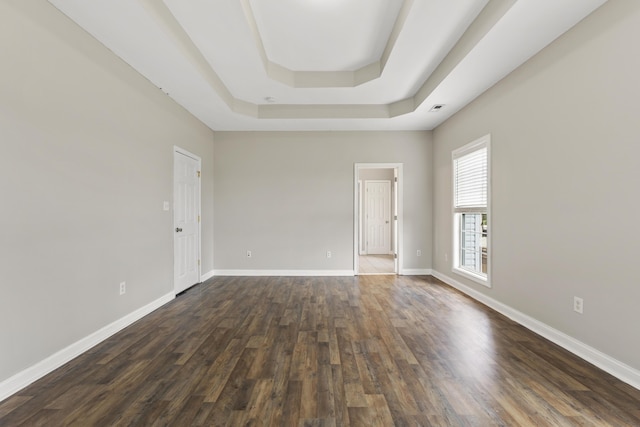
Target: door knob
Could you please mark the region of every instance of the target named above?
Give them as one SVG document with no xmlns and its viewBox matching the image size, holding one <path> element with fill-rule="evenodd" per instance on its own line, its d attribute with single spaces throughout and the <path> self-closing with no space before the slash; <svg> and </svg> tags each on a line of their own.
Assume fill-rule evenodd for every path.
<svg viewBox="0 0 640 427">
<path fill-rule="evenodd" d="M 182 232 L 183 231 L 182 228 L 176 228 L 175 231 L 178 232 Z"/>
<path fill-rule="evenodd" d="M 388 222 L 390 221 L 385 221 L 386 224 L 390 223 Z"/>
</svg>

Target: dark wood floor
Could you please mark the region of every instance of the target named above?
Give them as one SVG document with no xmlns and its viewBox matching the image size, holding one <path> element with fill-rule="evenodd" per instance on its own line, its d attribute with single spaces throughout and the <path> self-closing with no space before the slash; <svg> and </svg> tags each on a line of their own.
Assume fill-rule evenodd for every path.
<svg viewBox="0 0 640 427">
<path fill-rule="evenodd" d="M 369 276 L 357 278 L 215 278 L 195 288 L 0 404 L 0 426 L 108 425 L 160 425 L 369 426 L 496 426 L 640 426 L 640 391 L 621 382 L 430 277 Z"/>
</svg>

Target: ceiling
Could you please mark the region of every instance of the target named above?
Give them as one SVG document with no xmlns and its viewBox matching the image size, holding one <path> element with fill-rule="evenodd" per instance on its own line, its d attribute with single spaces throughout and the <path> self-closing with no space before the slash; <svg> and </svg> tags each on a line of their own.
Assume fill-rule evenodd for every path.
<svg viewBox="0 0 640 427">
<path fill-rule="evenodd" d="M 601 5 L 608 0 L 92 0 L 48 0 L 55 6 L 163 91 L 213 130 L 430 130 L 443 122 Z M 433 105 L 444 105 L 434 112 Z"/>
</svg>

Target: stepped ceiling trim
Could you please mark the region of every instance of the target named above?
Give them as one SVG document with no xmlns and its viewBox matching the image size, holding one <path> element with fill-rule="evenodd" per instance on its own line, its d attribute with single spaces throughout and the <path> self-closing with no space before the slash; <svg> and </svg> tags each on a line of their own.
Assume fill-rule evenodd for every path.
<svg viewBox="0 0 640 427">
<path fill-rule="evenodd" d="M 357 86 L 380 77 L 383 71 L 413 5 L 414 0 L 404 0 L 397 16 L 386 43 L 382 56 L 375 61 L 353 71 L 298 71 L 290 69 L 269 59 L 257 23 L 250 0 L 241 0 L 246 19 L 267 74 L 272 79 L 292 87 L 299 88 L 353 87 Z"/>
<path fill-rule="evenodd" d="M 394 4 L 379 1 L 343 0 L 338 2 L 307 0 L 273 0 L 268 4 L 247 0 L 48 0 L 56 7 L 213 130 L 429 130 L 439 125 L 601 5 L 608 0 L 408 0 L 395 0 Z M 334 7 L 341 24 L 318 26 L 321 30 L 332 31 L 329 38 L 311 28 L 315 10 L 308 9 L 297 15 L 297 7 L 321 7 Z M 293 24 L 294 30 L 279 31 L 281 24 Z M 289 35 L 300 38 L 300 43 L 288 45 Z M 343 51 L 339 40 L 352 41 Z M 310 49 L 308 41 L 325 43 Z M 379 27 L 370 23 L 382 16 Z M 259 32 L 268 20 L 266 35 Z M 446 106 L 435 110 L 430 107 L 437 104 Z"/>
<path fill-rule="evenodd" d="M 377 118 L 390 118 L 414 112 L 429 95 L 503 16 L 518 0 L 490 0 L 454 47 L 427 80 L 423 82 L 418 91 L 409 97 L 393 103 L 376 105 L 340 104 L 307 105 L 291 104 L 255 104 L 234 97 L 180 24 L 167 6 L 160 0 L 139 0 L 164 28 L 165 32 L 180 46 L 184 54 L 198 69 L 231 110 L 237 113 L 260 119 L 275 119 L 356 118 L 360 119 Z M 249 0 L 242 0 L 243 4 Z"/>
</svg>

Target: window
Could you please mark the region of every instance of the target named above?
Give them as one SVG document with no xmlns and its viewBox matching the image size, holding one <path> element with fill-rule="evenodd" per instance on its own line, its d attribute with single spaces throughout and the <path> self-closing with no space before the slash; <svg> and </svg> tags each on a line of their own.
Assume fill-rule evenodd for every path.
<svg viewBox="0 0 640 427">
<path fill-rule="evenodd" d="M 453 152 L 453 195 L 454 205 L 453 209 L 454 221 L 454 259 L 453 270 L 457 273 L 488 286 L 489 256 L 489 214 L 488 210 L 489 200 L 489 145 L 490 137 L 488 135 Z"/>
</svg>

